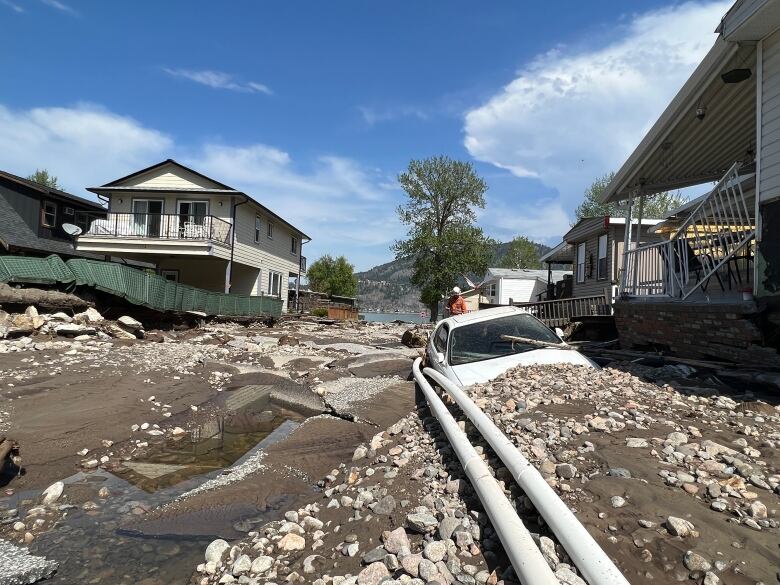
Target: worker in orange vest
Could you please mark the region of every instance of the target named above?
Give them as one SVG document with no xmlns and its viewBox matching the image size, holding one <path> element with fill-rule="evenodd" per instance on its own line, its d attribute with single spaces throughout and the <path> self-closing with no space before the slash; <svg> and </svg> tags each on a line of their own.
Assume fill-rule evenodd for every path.
<svg viewBox="0 0 780 585">
<path fill-rule="evenodd" d="M 461 289 L 456 286 L 452 289 L 452 294 L 447 303 L 447 307 L 450 315 L 458 315 L 467 313 L 468 311 L 466 303 L 464 299 L 461 295 Z"/>
</svg>

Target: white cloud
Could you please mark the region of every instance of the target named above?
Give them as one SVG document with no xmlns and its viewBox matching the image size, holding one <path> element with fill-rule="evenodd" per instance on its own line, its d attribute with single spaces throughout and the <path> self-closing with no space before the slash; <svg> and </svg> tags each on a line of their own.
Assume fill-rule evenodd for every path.
<svg viewBox="0 0 780 585">
<path fill-rule="evenodd" d="M 388 260 L 389 246 L 403 231 L 395 215 L 395 208 L 400 201 L 400 192 L 389 176 L 378 170 L 366 168 L 353 159 L 334 155 L 320 156 L 307 166 L 298 163 L 285 151 L 270 145 L 256 144 L 241 146 L 208 143 L 189 147 L 176 143 L 173 138 L 156 129 L 146 127 L 132 118 L 115 114 L 95 105 L 81 104 L 71 107 L 53 107 L 16 110 L 0 105 L 0 168 L 23 177 L 42 167 L 58 177 L 67 191 L 91 197 L 84 188 L 102 184 L 169 157 L 178 159 L 200 171 L 247 193 L 310 235 L 314 240 L 305 251 L 312 259 L 324 253 L 344 254 L 363 269 Z"/>
<path fill-rule="evenodd" d="M 466 113 L 464 143 L 469 153 L 477 159 L 508 170 L 518 177 L 533 177 L 558 190 L 566 210 L 571 213 L 594 178 L 619 167 L 710 48 L 716 37 L 713 31 L 730 3 L 721 1 L 707 4 L 691 2 L 635 16 L 622 26 L 617 39 L 599 48 L 576 53 L 563 47 L 540 56 L 519 71 L 516 78 L 483 105 Z"/>
<path fill-rule="evenodd" d="M 318 157 L 308 169 L 300 168 L 288 153 L 272 146 L 257 144 L 240 147 L 210 144 L 205 146 L 195 155 L 187 159 L 188 163 L 200 171 L 247 193 L 310 235 L 314 241 L 308 248 L 314 252 L 313 257 L 326 253 L 344 254 L 364 269 L 387 259 L 389 255 L 389 245 L 403 231 L 394 213 L 400 197 L 397 185 L 390 188 L 388 178 L 378 171 L 366 169 L 353 159 L 332 155 Z"/>
<path fill-rule="evenodd" d="M 74 15 L 78 15 L 77 11 L 70 6 L 58 0 L 41 0 L 42 3 L 54 9 Z"/>
<path fill-rule="evenodd" d="M 237 92 L 248 93 L 262 93 L 268 95 L 272 95 L 272 90 L 267 86 L 261 83 L 251 81 L 245 83 L 237 81 L 233 75 L 223 72 L 211 70 L 201 70 L 179 69 L 163 68 L 164 72 L 173 77 L 185 79 L 209 87 L 216 89 L 223 89 Z"/>
<path fill-rule="evenodd" d="M 25 11 L 23 7 L 18 4 L 15 3 L 10 0 L 0 0 L 0 1 L 10 9 L 17 13 L 24 13 Z"/>
<path fill-rule="evenodd" d="M 145 127 L 132 118 L 115 114 L 90 104 L 80 104 L 73 107 L 49 107 L 26 110 L 12 110 L 0 104 L 0 168 L 24 177 L 38 168 L 45 168 L 58 177 L 65 188 L 79 194 L 86 187 L 97 185 L 126 174 L 161 159 L 172 146 L 172 140 L 162 132 Z"/>
<path fill-rule="evenodd" d="M 421 120 L 426 120 L 430 117 L 423 109 L 411 106 L 401 106 L 385 107 L 381 108 L 365 106 L 358 106 L 358 109 L 364 122 L 369 126 L 373 126 L 378 123 L 386 122 L 396 120 L 403 118 L 415 118 Z"/>
<path fill-rule="evenodd" d="M 563 203 L 557 198 L 552 199 L 546 198 L 534 201 L 528 200 L 520 201 L 500 200 L 488 195 L 485 209 L 479 212 L 479 223 L 484 226 L 489 226 L 489 232 L 491 236 L 503 242 L 509 241 L 519 235 L 523 235 L 534 241 L 554 245 L 560 241 L 560 236 L 570 229 L 570 219 Z"/>
</svg>

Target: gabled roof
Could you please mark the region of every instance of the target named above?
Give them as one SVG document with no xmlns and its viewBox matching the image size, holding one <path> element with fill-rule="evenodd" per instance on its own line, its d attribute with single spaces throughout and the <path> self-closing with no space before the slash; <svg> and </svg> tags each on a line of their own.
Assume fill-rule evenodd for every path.
<svg viewBox="0 0 780 585">
<path fill-rule="evenodd" d="M 604 234 L 608 226 L 621 225 L 625 225 L 626 220 L 622 217 L 600 216 L 581 218 L 563 237 L 563 241 L 572 244 L 579 243 L 596 234 Z M 642 226 L 653 226 L 663 221 L 662 219 L 646 218 L 642 218 Z M 637 219 L 632 219 L 632 225 L 637 225 Z"/>
<path fill-rule="evenodd" d="M 544 263 L 546 262 L 553 263 L 573 263 L 574 257 L 574 253 L 573 246 L 565 241 L 563 241 L 557 245 L 545 254 L 540 257 L 540 261 Z"/>
<path fill-rule="evenodd" d="M 235 189 L 176 161 L 170 158 L 110 182 L 98 187 L 93 187 L 86 189 L 92 192 L 100 194 L 107 192 L 118 191 L 145 192 L 166 192 L 218 194 L 242 196 L 262 210 L 266 214 L 270 216 L 303 238 L 311 240 L 309 236 L 258 201 L 244 192 Z M 167 165 L 172 165 L 216 185 L 216 188 L 202 188 L 198 187 L 188 188 L 155 187 L 137 186 L 125 186 L 121 184 L 139 176 Z"/>
<path fill-rule="evenodd" d="M 114 187 L 118 186 L 127 181 L 138 176 L 157 169 L 167 165 L 172 165 L 180 168 L 199 177 L 216 184 L 218 188 L 223 190 L 237 192 L 235 189 L 220 182 L 180 163 L 170 158 L 165 160 L 105 184 L 100 188 Z"/>
<path fill-rule="evenodd" d="M 93 208 L 97 211 L 105 211 L 105 208 L 97 202 L 89 200 L 55 188 L 50 187 L 5 171 L 0 171 L 0 178 L 33 190 L 47 197 L 69 200 Z"/>
</svg>

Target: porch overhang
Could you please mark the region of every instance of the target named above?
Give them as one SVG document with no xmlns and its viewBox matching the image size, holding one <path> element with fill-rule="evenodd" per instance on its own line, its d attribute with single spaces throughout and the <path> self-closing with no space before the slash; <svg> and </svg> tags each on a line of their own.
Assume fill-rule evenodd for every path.
<svg viewBox="0 0 780 585">
<path fill-rule="evenodd" d="M 617 172 L 600 199 L 605 203 L 625 200 L 634 192 L 650 195 L 664 191 L 678 189 L 717 180 L 737 161 L 751 163 L 755 157 L 756 127 L 756 77 L 755 72 L 756 52 L 755 43 L 728 42 L 720 35 L 709 52 L 621 168 Z M 738 83 L 726 83 L 721 76 L 728 71 L 747 68 L 751 70 L 751 76 Z"/>
</svg>

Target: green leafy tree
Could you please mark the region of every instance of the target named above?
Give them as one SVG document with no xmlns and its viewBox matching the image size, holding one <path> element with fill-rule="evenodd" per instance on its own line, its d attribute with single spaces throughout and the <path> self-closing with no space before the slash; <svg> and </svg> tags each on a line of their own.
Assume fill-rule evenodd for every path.
<svg viewBox="0 0 780 585">
<path fill-rule="evenodd" d="M 28 176 L 27 179 L 51 188 L 62 190 L 62 186 L 58 183 L 58 179 L 56 176 L 50 175 L 46 169 L 37 169 L 34 173 Z"/>
<path fill-rule="evenodd" d="M 397 258 L 413 259 L 412 283 L 421 290 L 420 301 L 430 307 L 431 322 L 436 320 L 439 302 L 460 279 L 462 274 L 483 274 L 492 256 L 495 243 L 484 235 L 481 229 L 475 226 L 477 208 L 484 208 L 487 185 L 477 174 L 470 163 L 439 156 L 410 162 L 407 170 L 397 178 L 409 199 L 397 209 L 400 221 L 409 227 L 407 239 L 396 241 L 393 246 Z"/>
<path fill-rule="evenodd" d="M 503 268 L 520 269 L 536 269 L 541 268 L 540 256 L 536 247 L 526 236 L 518 236 L 511 241 L 506 252 L 501 258 L 498 265 Z"/>
<path fill-rule="evenodd" d="M 357 295 L 358 280 L 354 273 L 354 267 L 343 255 L 335 258 L 329 255 L 324 255 L 309 266 L 307 272 L 307 276 L 311 290 L 338 296 L 353 297 Z"/>
<path fill-rule="evenodd" d="M 616 203 L 604 204 L 599 200 L 614 177 L 614 172 L 610 172 L 601 177 L 597 178 L 585 192 L 583 202 L 575 209 L 576 221 L 585 218 L 609 215 L 614 216 L 624 216 L 623 212 L 618 211 Z M 679 192 L 673 193 L 667 191 L 650 196 L 646 196 L 643 214 L 644 218 L 662 218 L 671 211 L 682 205 L 689 200 Z M 636 209 L 633 214 L 636 215 Z"/>
</svg>

